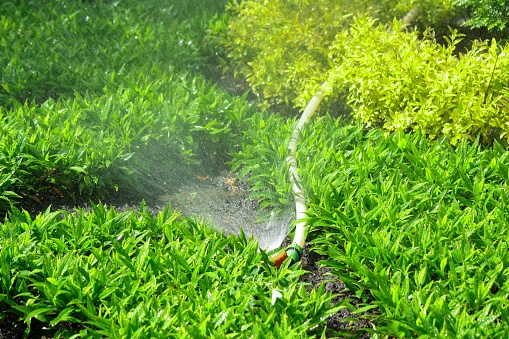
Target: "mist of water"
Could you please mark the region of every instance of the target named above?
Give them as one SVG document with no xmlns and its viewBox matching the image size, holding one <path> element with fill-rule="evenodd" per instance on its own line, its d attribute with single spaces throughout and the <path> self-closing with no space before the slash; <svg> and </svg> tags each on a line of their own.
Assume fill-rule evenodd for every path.
<svg viewBox="0 0 509 339">
<path fill-rule="evenodd" d="M 271 251 L 280 247 L 287 235 L 291 224 L 294 219 L 293 213 L 286 212 L 280 215 L 276 215 L 272 213 L 267 223 L 262 223 L 251 225 L 252 228 L 244 229 L 245 236 L 252 236 L 258 240 L 259 247 L 267 251 Z"/>
<path fill-rule="evenodd" d="M 247 183 L 240 182 L 235 179 L 235 175 L 224 169 L 216 168 L 198 167 L 190 170 L 188 166 L 170 165 L 159 160 L 164 158 L 164 153 L 159 151 L 158 146 L 154 145 L 149 150 L 138 154 L 132 164 L 138 174 L 133 186 L 145 200 L 151 200 L 151 204 L 161 207 L 165 206 L 169 203 L 172 207 L 185 215 L 204 220 L 207 225 L 225 234 L 239 235 L 241 228 L 246 237 L 252 236 L 258 240 L 259 247 L 267 251 L 279 248 L 287 235 L 294 218 L 294 213 L 291 207 L 279 214 L 274 213 L 262 219 L 257 201 L 248 197 L 250 193 Z"/>
</svg>

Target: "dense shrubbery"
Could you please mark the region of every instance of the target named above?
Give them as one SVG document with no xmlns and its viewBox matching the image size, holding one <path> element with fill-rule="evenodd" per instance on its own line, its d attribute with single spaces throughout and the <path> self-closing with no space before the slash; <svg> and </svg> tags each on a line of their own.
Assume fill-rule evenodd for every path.
<svg viewBox="0 0 509 339">
<path fill-rule="evenodd" d="M 161 153 L 166 169 L 204 161 L 211 162 L 215 156 L 224 161 L 226 157 L 213 154 L 220 151 L 226 154 L 236 148 L 230 139 L 239 134 L 244 119 L 250 111 L 249 104 L 241 98 L 235 99 L 207 83 L 199 77 L 190 80 L 188 76 L 168 76 L 160 74 L 160 81 L 154 82 L 145 76 L 136 76 L 129 87 L 94 97 L 88 94 L 84 96 L 77 95 L 71 99 L 48 100 L 41 105 L 28 104 L 18 105 L 11 110 L 0 110 L 3 120 L 0 136 L 0 168 L 9 169 L 5 174 L 11 176 L 10 189 L 25 195 L 34 194 L 54 187 L 69 194 L 77 194 L 83 191 L 108 190 L 120 183 L 119 172 L 124 168 L 126 173 L 135 169 L 130 166 L 129 159 L 133 153 L 144 153 L 147 146 L 156 147 Z M 190 96 L 193 91 L 196 95 Z"/>
<path fill-rule="evenodd" d="M 327 52 L 328 47 L 340 29 L 349 22 L 343 16 L 342 5 L 336 1 L 322 1 L 316 2 L 294 1 L 287 2 L 279 1 L 246 1 L 232 7 L 238 16 L 230 21 L 225 37 L 219 39 L 227 48 L 227 52 L 232 61 L 229 65 L 246 77 L 255 92 L 271 103 L 280 103 L 293 104 L 302 88 L 302 83 L 311 79 L 319 79 L 323 76 L 322 71 L 328 67 Z"/>
<path fill-rule="evenodd" d="M 340 3 L 333 6 L 325 0 L 309 6 L 301 2 L 285 2 L 275 0 L 262 4 L 256 1 L 248 2 L 237 8 L 239 19 L 233 20 L 224 36 L 230 57 L 240 68 L 256 91 L 272 102 L 283 101 L 303 108 L 326 79 L 332 87 L 328 98 L 333 100 L 346 91 L 355 116 L 372 125 L 381 125 L 391 130 L 396 128 L 420 130 L 432 137 L 446 134 L 454 143 L 465 137 L 474 140 L 480 133 L 485 141 L 507 136 L 509 117 L 504 104 L 509 84 L 509 47 L 498 46 L 495 42 L 474 42 L 470 51 L 454 50 L 459 38 L 453 33 L 445 46 L 437 43 L 428 29 L 424 34 L 424 40 L 415 32 L 401 31 L 401 24 L 397 21 L 387 24 L 380 24 L 366 17 L 345 17 Z M 353 27 L 346 27 L 353 19 Z"/>
<path fill-rule="evenodd" d="M 391 22 L 395 16 L 401 18 L 416 5 L 417 1 L 366 1 L 342 2 L 330 0 L 312 1 L 295 0 L 289 1 L 269 0 L 271 1 L 249 1 L 235 2 L 230 8 L 238 17 L 231 19 L 227 28 L 221 27 L 216 30 L 224 30 L 219 39 L 227 49 L 227 54 L 233 61 L 230 65 L 245 76 L 255 92 L 263 96 L 267 103 L 281 103 L 305 105 L 305 100 L 296 100 L 303 88 L 303 83 L 318 81 L 323 78 L 323 72 L 330 67 L 329 47 L 335 39 L 336 35 L 352 23 L 352 15 L 358 13 L 369 14 L 380 18 L 385 22 Z M 419 21 L 423 24 L 434 22 L 442 22 L 443 17 L 451 17 L 453 10 L 450 1 L 418 1 L 421 12 L 417 19 L 426 18 L 427 14 L 431 20 Z"/>
<path fill-rule="evenodd" d="M 0 9 L 0 53 L 0 105 L 9 106 L 15 101 L 22 102 L 36 100 L 39 104 L 49 98 L 63 97 L 70 98 L 76 93 L 101 94 L 104 88 L 116 89 L 126 74 L 148 74 L 173 70 L 195 71 L 204 67 L 204 63 L 208 58 L 203 41 L 208 20 L 218 11 L 222 10 L 226 1 L 216 1 L 209 7 L 196 6 L 196 1 L 178 1 L 167 3 L 151 0 L 142 3 L 133 1 L 6 1 Z"/>
<path fill-rule="evenodd" d="M 67 195 L 102 193 L 132 179 L 121 174 L 149 170 L 141 167 L 142 157 L 157 148 L 159 159 L 154 159 L 169 171 L 178 164 L 183 167 L 203 161 L 208 164 L 224 164 L 235 144 L 233 138 L 241 133 L 244 118 L 253 111 L 244 98 L 235 98 L 207 83 L 201 75 L 194 75 L 208 58 L 207 44 L 202 43 L 207 22 L 215 12 L 210 8 L 205 11 L 187 8 L 193 4 L 163 4 L 159 1 L 110 3 L 106 2 L 75 2 L 51 1 L 42 3 L 9 2 L 2 6 L 0 53 L 0 173 L 1 210 L 19 195 L 32 197 L 44 191 Z"/>
<path fill-rule="evenodd" d="M 508 99 L 509 73 L 509 46 L 501 47 L 494 40 L 490 43 L 474 41 L 471 48 L 466 51 L 456 51 L 455 46 L 461 39 L 453 32 L 445 46 L 437 44 L 430 32 L 421 40 L 416 33 L 402 32 L 397 21 L 392 25 L 382 26 L 369 19 L 357 19 L 351 28 L 340 33 L 330 47 L 330 55 L 334 56 L 335 65 L 330 69 L 328 79 L 334 93 L 348 90 L 348 102 L 353 109 L 354 115 L 369 125 L 382 126 L 389 130 L 419 130 L 432 138 L 445 135 L 455 144 L 463 138 L 475 140 L 479 134 L 484 142 L 491 142 L 493 138 L 507 138 L 509 131 L 509 111 L 503 104 Z"/>
<path fill-rule="evenodd" d="M 302 186 L 308 196 L 311 248 L 326 256 L 322 264 L 333 269 L 334 275 L 341 279 L 356 296 L 359 312 L 375 308 L 370 317 L 376 327 L 375 333 L 401 338 L 417 336 L 458 337 L 506 337 L 509 333 L 507 307 L 508 294 L 506 276 L 509 270 L 507 214 L 509 154 L 498 142 L 489 150 L 477 143 L 464 140 L 454 147 L 444 138 L 431 141 L 419 132 L 410 134 L 399 132 L 387 133 L 378 129 L 366 130 L 362 124 L 352 125 L 327 115 L 316 120 L 304 129 L 298 154 Z M 268 131 L 287 129 L 291 122 L 264 118 L 265 126 L 245 140 L 244 152 L 235 157 L 253 169 L 252 182 L 260 186 L 286 174 L 285 166 L 273 167 L 269 164 L 287 156 L 287 151 L 278 147 L 288 142 L 282 136 L 266 137 Z M 284 194 L 271 194 L 266 202 L 276 206 L 289 201 Z M 277 181 L 273 192 L 284 192 L 289 189 L 286 182 Z M 254 158 L 266 160 L 256 164 Z"/>
</svg>

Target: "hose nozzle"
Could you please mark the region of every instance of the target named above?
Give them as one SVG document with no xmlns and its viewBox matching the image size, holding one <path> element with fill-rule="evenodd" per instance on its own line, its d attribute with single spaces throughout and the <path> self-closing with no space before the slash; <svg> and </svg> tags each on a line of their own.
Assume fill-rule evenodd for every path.
<svg viewBox="0 0 509 339">
<path fill-rule="evenodd" d="M 303 253 L 303 249 L 297 244 L 291 244 L 290 246 L 283 250 L 278 253 L 269 259 L 275 264 L 273 265 L 277 268 L 281 268 L 280 267 L 287 258 L 290 258 L 292 264 L 298 262 L 302 257 Z"/>
</svg>

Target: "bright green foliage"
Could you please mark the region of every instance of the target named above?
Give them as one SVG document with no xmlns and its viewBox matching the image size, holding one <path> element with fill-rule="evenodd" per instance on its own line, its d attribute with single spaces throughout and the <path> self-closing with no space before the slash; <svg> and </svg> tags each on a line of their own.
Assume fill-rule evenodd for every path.
<svg viewBox="0 0 509 339">
<path fill-rule="evenodd" d="M 231 18 L 225 37 L 221 41 L 226 47 L 234 69 L 245 75 L 253 90 L 271 103 L 280 103 L 293 104 L 304 82 L 320 77 L 322 71 L 328 67 L 327 54 L 328 47 L 338 32 L 347 22 L 344 17 L 343 6 L 340 1 L 244 1 L 232 4 L 231 9 L 238 14 L 238 18 Z"/>
<path fill-rule="evenodd" d="M 496 141 L 492 149 L 486 149 L 477 142 L 462 141 L 454 147 L 444 138 L 431 141 L 420 133 L 406 134 L 402 132 L 387 133 L 377 129 L 367 130 L 361 125 L 350 125 L 327 115 L 308 125 L 303 132 L 297 157 L 303 186 L 308 198 L 311 249 L 328 257 L 322 264 L 333 269 L 334 276 L 343 281 L 359 300 L 353 310 L 377 309 L 371 316 L 378 334 L 396 337 L 506 337 L 509 333 L 509 292 L 506 277 L 509 272 L 507 201 L 509 194 L 509 153 Z M 272 131 L 276 128 L 287 130 L 293 121 L 261 116 L 252 119 L 260 131 L 248 134 L 242 149 L 235 157 L 238 165 L 243 164 L 246 172 L 252 169 L 249 179 L 254 185 L 274 187 L 271 193 L 263 197 L 269 206 L 288 204 L 292 199 L 284 194 L 289 189 L 284 181 L 286 166 L 271 166 L 275 160 L 281 161 L 287 154 L 287 139 Z"/>
<path fill-rule="evenodd" d="M 395 20 L 390 24 L 382 24 L 363 15 L 352 18 L 344 17 L 339 3 L 334 7 L 325 2 L 320 2 L 315 6 L 308 6 L 304 3 L 272 1 L 262 4 L 253 0 L 238 7 L 239 18 L 231 22 L 226 44 L 235 63 L 239 64 L 254 89 L 272 101 L 283 101 L 303 108 L 325 80 L 331 85 L 328 100 L 336 100 L 346 91 L 354 115 L 369 125 L 382 126 L 387 129 L 419 130 L 433 138 L 445 135 L 455 144 L 464 137 L 473 140 L 480 134 L 483 142 L 490 142 L 495 138 L 508 137 L 509 113 L 503 106 L 509 85 L 509 46 L 498 46 L 496 42 L 474 42 L 469 51 L 457 51 L 455 47 L 461 39 L 453 30 L 445 45 L 436 43 L 432 30 L 426 30 L 422 37 L 419 33 L 405 31 L 400 21 Z M 344 24 L 353 21 L 348 30 Z"/>
<path fill-rule="evenodd" d="M 288 1 L 274 0 L 264 1 L 248 1 L 234 2 L 230 8 L 239 17 L 231 19 L 229 25 L 220 40 L 227 49 L 233 68 L 245 76 L 255 92 L 263 97 L 267 104 L 287 103 L 301 107 L 305 105 L 307 98 L 299 96 L 304 88 L 313 87 L 322 80 L 324 71 L 332 67 L 332 59 L 329 55 L 329 48 L 336 36 L 350 24 L 352 14 L 363 13 L 378 17 L 384 22 L 392 22 L 394 17 L 402 19 L 407 12 L 417 5 L 421 10 L 421 14 L 418 18 L 423 18 L 422 24 L 428 24 L 432 21 L 440 22 L 454 14 L 450 0 L 438 1 L 397 1 L 391 0 L 381 1 L 347 1 L 325 0 L 316 1 L 294 0 Z"/>
<path fill-rule="evenodd" d="M 244 131 L 240 150 L 233 154 L 232 170 L 240 170 L 240 176 L 246 176 L 251 185 L 252 196 L 257 198 L 260 203 L 261 208 L 283 208 L 293 204 L 293 196 L 291 192 L 291 186 L 288 177 L 288 168 L 286 164 L 286 158 L 288 154 L 287 146 L 293 129 L 293 120 L 288 120 L 278 115 L 271 115 L 266 112 L 260 112 L 247 119 L 246 122 L 251 128 Z"/>
<path fill-rule="evenodd" d="M 371 19 L 358 19 L 350 29 L 338 34 L 333 44 L 329 55 L 333 57 L 335 65 L 330 69 L 328 80 L 331 84 L 335 93 L 345 89 L 349 91 L 348 102 L 353 109 L 354 115 L 369 125 L 380 125 L 389 130 L 401 129 L 406 130 L 410 129 L 419 130 L 433 138 L 445 135 L 455 144 L 464 138 L 474 140 L 480 134 L 483 141 L 489 142 L 494 138 L 507 137 L 509 130 L 509 112 L 502 104 L 506 100 L 509 83 L 509 44 L 502 48 L 495 42 L 474 42 L 471 49 L 456 56 L 455 46 L 460 40 L 454 31 L 445 46 L 437 44 L 429 31 L 423 40 L 416 33 L 402 32 L 396 20 L 392 26 L 378 25 Z"/>
<path fill-rule="evenodd" d="M 9 174 L 8 170 L 4 168 L 0 168 L 0 210 L 6 210 L 11 204 L 15 202 L 15 199 L 20 197 L 16 193 L 12 191 L 12 186 L 16 180 L 12 178 L 12 174 Z"/>
<path fill-rule="evenodd" d="M 413 9 L 418 8 L 418 13 L 414 21 L 421 26 L 429 26 L 433 27 L 442 26 L 451 22 L 459 13 L 458 9 L 453 5 L 454 0 L 383 0 L 381 1 L 366 1 L 370 6 L 375 6 L 375 10 L 373 12 L 369 11 L 362 12 L 368 14 L 374 13 L 376 17 L 381 19 L 384 22 L 390 22 L 394 19 L 403 19 L 406 14 Z"/>
<path fill-rule="evenodd" d="M 0 191 L 6 204 L 15 198 L 12 192 L 25 196 L 56 188 L 68 195 L 87 193 L 104 193 L 121 184 L 125 186 L 155 170 L 153 164 L 170 172 L 178 163 L 184 172 L 192 164 L 206 163 L 218 167 L 228 160 L 228 152 L 236 149 L 234 140 L 244 128 L 243 119 L 254 111 L 244 98 L 234 98 L 206 82 L 196 71 L 204 69 L 206 61 L 212 57 L 210 47 L 203 42 L 208 21 L 225 5 L 218 0 L 213 7 L 196 6 L 196 1 L 176 1 L 169 3 L 158 1 L 91 2 L 89 1 L 25 1 L 6 2 L 1 8 L 0 45 Z M 139 176 L 127 179 L 125 174 L 134 172 Z"/>
<path fill-rule="evenodd" d="M 489 30 L 498 30 L 502 31 L 507 28 L 509 21 L 509 1 L 505 0 L 455 0 L 453 4 L 468 9 L 471 13 L 471 17 L 466 22 L 467 25 L 474 27 L 485 27 Z"/>
<path fill-rule="evenodd" d="M 329 258 L 324 261 L 358 298 L 362 309 L 378 309 L 373 316 L 379 334 L 402 338 L 418 337 L 483 338 L 503 338 L 509 336 L 509 286 L 506 278 L 509 273 L 508 214 L 507 200 L 509 193 L 509 153 L 497 143 L 489 150 L 484 149 L 477 143 L 462 142 L 455 148 L 443 139 L 431 142 L 419 133 L 407 134 L 400 132 L 388 134 L 376 129 L 366 132 L 362 126 L 346 126 L 327 115 L 307 129 L 298 157 L 304 186 L 308 194 L 311 247 Z"/>
<path fill-rule="evenodd" d="M 329 305 L 331 297 L 321 289 L 308 293 L 304 285 L 297 281 L 303 270 L 285 268 L 275 271 L 264 251 L 258 253 L 256 243 L 242 238 L 226 237 L 206 227 L 171 212 L 169 207 L 155 218 L 142 206 L 138 212 L 117 213 L 99 205 L 93 207 L 93 213 L 78 211 L 70 213 L 48 211 L 33 220 L 27 213 L 14 209 L 6 222 L 0 225 L 0 318 L 12 312 L 29 325 L 36 318 L 52 330 L 65 323 L 81 324 L 82 329 L 70 330 L 59 330 L 58 334 L 68 337 L 75 332 L 81 338 L 111 337 L 116 338 L 221 338 L 226 336 L 262 338 L 302 338 L 313 337 L 318 333 L 310 329 L 323 323 L 325 318 L 334 310 Z M 273 304 L 271 298 L 273 289 L 283 291 L 283 297 Z"/>
</svg>

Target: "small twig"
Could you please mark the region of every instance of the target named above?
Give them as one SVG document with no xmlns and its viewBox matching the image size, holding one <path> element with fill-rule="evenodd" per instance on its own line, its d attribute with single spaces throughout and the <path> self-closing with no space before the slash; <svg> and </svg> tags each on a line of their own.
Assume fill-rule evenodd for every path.
<svg viewBox="0 0 509 339">
<path fill-rule="evenodd" d="M 499 54 L 497 53 L 495 61 L 490 78 L 490 79 L 487 86 L 484 96 L 483 101 L 483 105 L 486 104 L 487 94 L 488 96 L 488 91 L 489 89 L 494 76 L 494 72 L 496 68 L 498 60 Z"/>
</svg>

